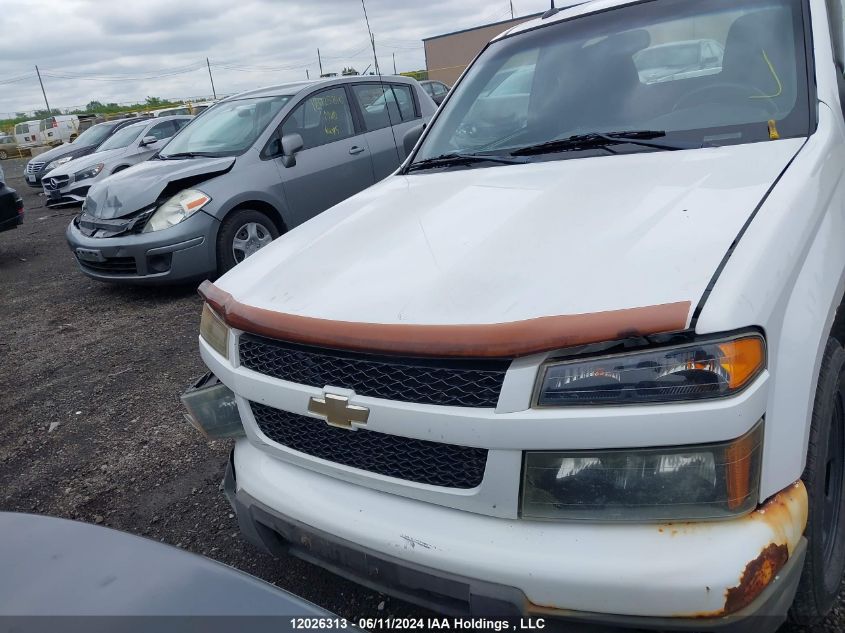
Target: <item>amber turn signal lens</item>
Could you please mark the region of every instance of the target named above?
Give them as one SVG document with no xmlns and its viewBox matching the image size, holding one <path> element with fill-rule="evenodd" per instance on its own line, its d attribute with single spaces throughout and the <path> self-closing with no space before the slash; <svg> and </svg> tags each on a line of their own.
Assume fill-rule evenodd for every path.
<svg viewBox="0 0 845 633">
<path fill-rule="evenodd" d="M 200 329 L 200 335 L 216 352 L 225 358 L 228 358 L 228 348 L 229 328 L 220 316 L 211 309 L 207 303 L 203 307 Z"/>
<path fill-rule="evenodd" d="M 762 371 L 765 366 L 765 346 L 763 340 L 755 335 L 750 337 L 740 338 L 720 344 L 719 348 L 722 354 L 720 362 L 727 376 L 730 389 L 734 391 L 742 388 Z"/>
</svg>

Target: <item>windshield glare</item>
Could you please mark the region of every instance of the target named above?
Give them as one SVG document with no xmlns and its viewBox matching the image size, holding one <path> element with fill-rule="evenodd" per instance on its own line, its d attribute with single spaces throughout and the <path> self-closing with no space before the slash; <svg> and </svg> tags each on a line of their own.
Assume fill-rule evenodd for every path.
<svg viewBox="0 0 845 633">
<path fill-rule="evenodd" d="M 458 90 L 442 110 L 416 156 L 415 162 L 457 153 L 507 154 L 518 149 L 584 134 L 646 130 L 665 132 L 667 138 L 695 146 L 735 144 L 771 140 L 768 122 L 774 119 L 780 138 L 808 136 L 810 118 L 801 3 L 784 0 L 713 0 L 703 3 L 680 0 L 657 0 L 563 21 L 506 38 L 490 45 L 462 80 Z M 534 160 L 573 158 L 575 153 L 538 156 Z M 656 151 L 643 146 L 625 146 L 624 151 Z"/>
<path fill-rule="evenodd" d="M 144 125 L 130 125 L 118 131 L 102 144 L 98 147 L 98 151 L 110 150 L 124 148 L 128 146 L 138 138 L 146 126 Z"/>
<path fill-rule="evenodd" d="M 107 138 L 113 126 L 106 124 L 99 124 L 90 128 L 78 136 L 73 142 L 73 144 L 84 145 L 97 145 Z"/>
<path fill-rule="evenodd" d="M 231 156 L 243 153 L 252 145 L 291 97 L 287 96 L 272 96 L 241 99 L 219 103 L 208 110 L 181 130 L 169 143 L 165 152 L 160 153 L 160 158 L 166 158 L 175 154 L 194 153 L 210 154 L 216 156 Z"/>
</svg>

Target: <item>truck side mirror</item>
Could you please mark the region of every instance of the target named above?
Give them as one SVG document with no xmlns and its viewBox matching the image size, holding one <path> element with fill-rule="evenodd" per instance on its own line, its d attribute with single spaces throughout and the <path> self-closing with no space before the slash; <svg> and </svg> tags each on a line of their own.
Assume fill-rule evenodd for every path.
<svg viewBox="0 0 845 633">
<path fill-rule="evenodd" d="M 403 139 L 403 146 L 406 158 L 410 154 L 425 129 L 426 124 L 420 124 L 408 130 Z"/>
<path fill-rule="evenodd" d="M 281 160 L 284 167 L 288 168 L 296 165 L 296 160 L 295 155 L 304 148 L 304 143 L 300 134 L 295 133 L 284 135 L 281 139 Z"/>
</svg>

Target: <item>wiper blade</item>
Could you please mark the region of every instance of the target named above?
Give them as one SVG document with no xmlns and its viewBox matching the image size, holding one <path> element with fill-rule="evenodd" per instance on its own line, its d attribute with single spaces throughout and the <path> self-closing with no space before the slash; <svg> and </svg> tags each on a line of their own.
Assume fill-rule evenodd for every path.
<svg viewBox="0 0 845 633">
<path fill-rule="evenodd" d="M 159 154 L 159 158 L 163 160 L 174 159 L 186 158 L 207 157 L 217 157 L 217 153 L 201 152 L 179 152 L 177 153 L 163 155 Z"/>
<path fill-rule="evenodd" d="M 633 144 L 668 151 L 699 148 L 699 145 L 660 142 L 651 140 L 667 136 L 665 131 L 643 130 L 641 131 L 599 132 L 576 135 L 539 144 L 521 148 L 511 152 L 511 156 L 526 156 L 584 149 L 604 149 L 614 154 L 609 146 L 621 144 Z"/>
<path fill-rule="evenodd" d="M 501 164 L 524 164 L 526 161 L 515 158 L 511 156 L 479 154 L 470 154 L 454 153 L 452 154 L 447 154 L 413 163 L 407 169 L 408 172 L 413 171 L 460 165 L 469 165 L 484 162 L 489 162 Z"/>
</svg>

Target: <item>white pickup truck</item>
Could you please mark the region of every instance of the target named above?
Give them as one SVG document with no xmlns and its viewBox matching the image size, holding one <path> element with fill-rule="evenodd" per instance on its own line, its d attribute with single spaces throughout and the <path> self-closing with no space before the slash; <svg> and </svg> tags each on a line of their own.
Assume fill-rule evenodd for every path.
<svg viewBox="0 0 845 633">
<path fill-rule="evenodd" d="M 845 177 L 845 26 L 842 0 L 596 0 L 545 14 L 494 39 L 468 68 L 427 129 L 408 135 L 415 148 L 398 172 L 285 235 L 216 281 L 204 283 L 200 350 L 213 376 L 183 396 L 196 424 L 211 435 L 238 436 L 224 483 L 246 537 L 274 552 L 290 551 L 365 584 L 447 613 L 507 612 L 658 629 L 774 629 L 786 618 L 803 625 L 820 621 L 834 605 L 845 564 L 845 380 Z M 693 67 L 659 83 L 643 80 L 634 61 L 640 51 L 693 38 L 716 42 L 724 52 L 718 66 L 699 73 Z M 495 91 L 508 71 L 532 72 L 528 94 Z"/>
</svg>

